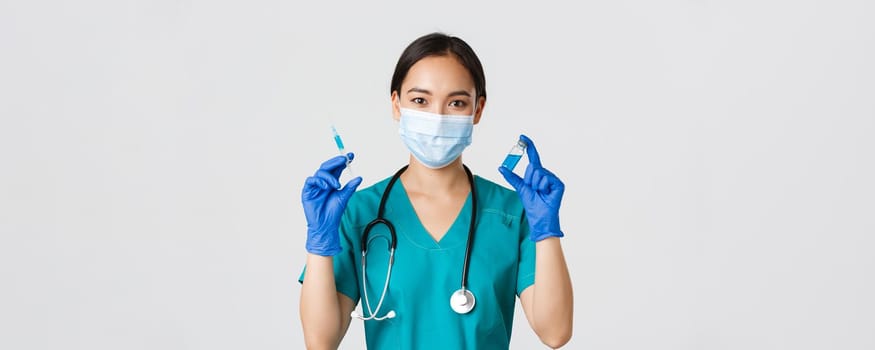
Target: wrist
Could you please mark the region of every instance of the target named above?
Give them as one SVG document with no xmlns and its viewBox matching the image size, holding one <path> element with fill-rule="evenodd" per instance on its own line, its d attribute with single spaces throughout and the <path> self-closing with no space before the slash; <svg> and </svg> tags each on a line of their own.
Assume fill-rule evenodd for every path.
<svg viewBox="0 0 875 350">
<path fill-rule="evenodd" d="M 560 230 L 556 229 L 557 230 L 553 230 L 540 232 L 533 231 L 530 235 L 530 239 L 535 242 L 539 242 L 545 239 L 553 237 L 559 238 L 564 237 L 564 233 Z"/>
<path fill-rule="evenodd" d="M 335 229 L 319 230 L 317 231 L 308 229 L 307 238 L 305 246 L 308 253 L 321 256 L 333 256 L 339 254 L 342 250 L 339 242 L 338 231 L 335 227 Z"/>
<path fill-rule="evenodd" d="M 331 257 L 339 254 L 342 250 L 339 245 L 321 244 L 311 244 L 309 241 L 306 245 L 306 249 L 308 253 L 324 257 Z"/>
<path fill-rule="evenodd" d="M 550 215 L 552 216 L 544 217 L 531 221 L 530 232 L 530 240 L 537 242 L 547 238 L 554 237 L 560 238 L 565 236 L 560 228 L 559 217 Z"/>
</svg>

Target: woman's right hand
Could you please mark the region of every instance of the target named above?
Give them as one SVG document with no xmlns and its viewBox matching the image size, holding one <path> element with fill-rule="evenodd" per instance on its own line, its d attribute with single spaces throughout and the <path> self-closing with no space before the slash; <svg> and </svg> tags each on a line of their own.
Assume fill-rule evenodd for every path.
<svg viewBox="0 0 875 350">
<path fill-rule="evenodd" d="M 307 222 L 307 234 L 306 249 L 310 253 L 322 256 L 333 256 L 339 253 L 341 249 L 339 238 L 339 227 L 341 218 L 349 200 L 362 181 L 362 177 L 356 177 L 350 180 L 342 189 L 339 180 L 340 175 L 354 156 L 351 152 L 345 156 L 339 155 L 324 162 L 313 176 L 307 177 L 302 192 L 302 202 Z"/>
</svg>

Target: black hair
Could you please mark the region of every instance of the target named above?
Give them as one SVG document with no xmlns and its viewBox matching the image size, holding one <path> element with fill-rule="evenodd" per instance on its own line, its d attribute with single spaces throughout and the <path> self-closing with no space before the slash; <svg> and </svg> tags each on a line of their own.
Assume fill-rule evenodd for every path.
<svg viewBox="0 0 875 350">
<path fill-rule="evenodd" d="M 397 91 L 400 97 L 402 83 L 412 66 L 421 59 L 431 56 L 445 56 L 451 54 L 455 56 L 471 75 L 476 91 L 475 101 L 479 101 L 479 97 L 486 97 L 485 82 L 485 76 L 481 62 L 471 47 L 460 38 L 437 32 L 420 37 L 407 46 L 397 62 L 390 86 L 390 94 Z"/>
</svg>

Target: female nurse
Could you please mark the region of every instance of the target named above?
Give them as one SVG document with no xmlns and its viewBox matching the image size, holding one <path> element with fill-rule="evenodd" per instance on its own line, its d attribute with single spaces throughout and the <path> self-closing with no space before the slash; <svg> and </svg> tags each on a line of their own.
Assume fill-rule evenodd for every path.
<svg viewBox="0 0 875 350">
<path fill-rule="evenodd" d="M 498 170 L 515 192 L 471 173 L 462 161 L 461 152 L 471 143 L 472 127 L 479 122 L 486 103 L 485 77 L 481 63 L 471 48 L 460 38 L 434 33 L 416 39 L 405 49 L 396 65 L 390 88 L 393 117 L 399 124 L 399 135 L 410 152 L 409 163 L 389 178 L 356 192 L 362 180 L 359 176 L 342 186 L 338 177 L 354 156 L 350 154 L 329 159 L 306 181 L 301 195 L 307 223 L 307 265 L 300 279 L 302 286 L 300 312 L 306 345 L 312 349 L 337 349 L 353 318 L 363 319 L 368 349 L 508 349 L 517 296 L 530 326 L 545 345 L 558 349 L 569 341 L 572 331 L 572 288 L 560 240 L 564 236 L 559 223 L 559 209 L 565 187 L 558 177 L 543 167 L 532 139 L 522 135 L 529 161 L 523 177 L 502 166 Z M 370 225 L 378 216 L 390 223 Z M 354 309 L 362 299 L 361 313 Z"/>
</svg>

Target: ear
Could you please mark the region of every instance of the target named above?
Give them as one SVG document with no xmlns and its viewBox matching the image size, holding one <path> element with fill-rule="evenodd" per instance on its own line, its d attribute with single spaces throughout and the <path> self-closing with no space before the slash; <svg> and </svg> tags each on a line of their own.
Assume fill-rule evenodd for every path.
<svg viewBox="0 0 875 350">
<path fill-rule="evenodd" d="M 485 106 L 486 101 L 485 97 L 479 97 L 476 106 L 477 108 L 474 116 L 474 120 L 473 124 L 478 124 Z"/>
<path fill-rule="evenodd" d="M 400 108 L 399 110 L 400 102 L 400 97 L 397 92 L 398 91 L 393 91 L 391 95 L 391 106 L 392 110 L 393 118 L 396 121 L 400 121 Z"/>
</svg>

